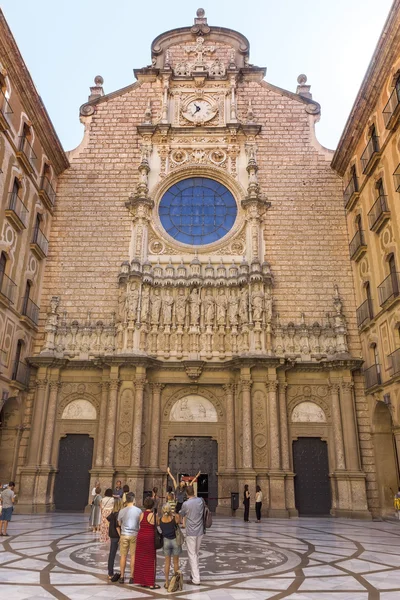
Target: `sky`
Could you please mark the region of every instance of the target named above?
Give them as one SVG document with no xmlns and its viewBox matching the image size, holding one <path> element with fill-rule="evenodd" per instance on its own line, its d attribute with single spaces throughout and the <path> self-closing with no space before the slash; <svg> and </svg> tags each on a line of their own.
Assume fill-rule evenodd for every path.
<svg viewBox="0 0 400 600">
<path fill-rule="evenodd" d="M 89 89 L 96 75 L 103 76 L 105 94 L 124 87 L 134 81 L 133 69 L 148 65 L 151 61 L 150 47 L 152 40 L 162 32 L 179 27 L 192 26 L 197 7 L 205 8 L 208 24 L 237 30 L 246 36 L 250 43 L 250 62 L 267 68 L 266 81 L 291 91 L 296 91 L 298 74 L 307 74 L 313 97 L 322 107 L 321 119 L 317 126 L 317 137 L 321 144 L 332 149 L 336 147 L 377 42 L 391 5 L 392 0 L 318 0 L 312 3 L 296 0 L 151 0 L 2 0 L 1 7 L 65 150 L 73 149 L 81 142 L 84 127 L 79 121 L 79 106 L 88 100 Z"/>
</svg>

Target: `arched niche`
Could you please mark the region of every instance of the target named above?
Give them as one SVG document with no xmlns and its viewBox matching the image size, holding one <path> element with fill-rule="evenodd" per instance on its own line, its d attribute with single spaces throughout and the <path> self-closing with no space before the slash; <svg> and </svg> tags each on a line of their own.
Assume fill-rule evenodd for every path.
<svg viewBox="0 0 400 600">
<path fill-rule="evenodd" d="M 96 420 L 97 414 L 95 406 L 87 400 L 83 399 L 77 399 L 69 403 L 64 409 L 62 413 L 61 420 Z"/>
<path fill-rule="evenodd" d="M 172 405 L 169 416 L 169 420 L 173 422 L 208 422 L 206 423 L 218 422 L 218 417 L 216 409 L 210 400 L 198 394 L 190 394 L 179 399 Z"/>
<path fill-rule="evenodd" d="M 292 423 L 326 423 L 327 419 L 324 411 L 322 407 L 311 401 L 303 401 L 296 405 L 293 410 L 291 415 L 291 419 Z"/>
</svg>

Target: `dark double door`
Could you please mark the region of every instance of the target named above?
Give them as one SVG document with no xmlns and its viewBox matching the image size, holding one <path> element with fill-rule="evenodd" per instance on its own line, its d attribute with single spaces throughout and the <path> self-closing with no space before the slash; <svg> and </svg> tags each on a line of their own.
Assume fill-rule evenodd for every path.
<svg viewBox="0 0 400 600">
<path fill-rule="evenodd" d="M 199 497 L 203 497 L 208 504 L 210 510 L 214 512 L 218 503 L 218 479 L 217 475 L 218 461 L 218 451 L 217 442 L 207 437 L 176 437 L 169 442 L 169 466 L 175 478 L 177 474 L 180 476 L 194 476 L 201 471 L 198 481 L 197 493 Z"/>
<path fill-rule="evenodd" d="M 54 498 L 55 506 L 56 510 L 73 511 L 83 511 L 88 503 L 88 499 L 90 480 L 90 474 L 89 472 L 92 467 L 93 451 L 93 444 L 94 440 L 87 435 L 79 434 L 69 434 L 60 440 L 58 467 L 58 472 L 55 479 Z"/>
<path fill-rule="evenodd" d="M 293 461 L 295 476 L 295 497 L 296 507 L 300 516 L 329 516 L 331 508 L 331 490 L 330 485 L 327 443 L 318 438 L 305 437 L 300 438 L 293 442 Z"/>
</svg>

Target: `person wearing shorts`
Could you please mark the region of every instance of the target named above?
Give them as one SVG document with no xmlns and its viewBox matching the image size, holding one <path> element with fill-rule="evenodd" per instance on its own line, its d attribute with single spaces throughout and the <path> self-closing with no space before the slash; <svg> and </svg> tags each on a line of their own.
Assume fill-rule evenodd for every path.
<svg viewBox="0 0 400 600">
<path fill-rule="evenodd" d="M 137 537 L 139 530 L 140 517 L 142 513 L 139 507 L 134 506 L 135 496 L 134 492 L 128 492 L 126 495 L 127 506 L 118 512 L 118 523 L 121 529 L 120 542 L 120 574 L 119 583 L 125 583 L 124 578 L 127 556 L 130 552 L 130 571 L 131 575 L 129 583 L 133 583 L 133 578 Z"/>
<path fill-rule="evenodd" d="M 171 562 L 171 556 L 173 557 L 174 575 L 179 571 L 179 556 L 182 551 L 182 547 L 176 542 L 176 525 L 179 521 L 179 515 L 174 513 L 169 502 L 168 502 L 162 506 L 162 516 L 158 521 L 158 523 L 163 535 L 163 551 L 165 558 L 165 565 L 164 569 L 165 577 L 165 582 L 164 586 L 167 590 L 169 586 L 169 574 Z"/>
<path fill-rule="evenodd" d="M 2 502 L 2 509 L 0 519 L 0 536 L 8 536 L 7 530 L 8 524 L 11 520 L 12 515 L 15 496 L 14 490 L 15 486 L 15 482 L 10 482 L 7 488 L 3 490 L 0 494 Z"/>
</svg>

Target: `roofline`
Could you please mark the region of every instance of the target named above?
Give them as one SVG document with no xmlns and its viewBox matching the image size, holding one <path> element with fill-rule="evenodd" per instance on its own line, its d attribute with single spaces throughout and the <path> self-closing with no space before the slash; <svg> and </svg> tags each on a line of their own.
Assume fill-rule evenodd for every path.
<svg viewBox="0 0 400 600">
<path fill-rule="evenodd" d="M 2 57 L 2 62 L 8 73 L 18 94 L 24 108 L 32 120 L 35 131 L 46 154 L 51 161 L 56 174 L 58 175 L 70 166 L 69 162 L 64 150 L 43 102 L 37 90 L 6 20 L 3 12 L 0 8 L 0 53 Z"/>
<path fill-rule="evenodd" d="M 332 168 L 337 171 L 339 175 L 343 176 L 364 130 L 368 122 L 369 117 L 375 106 L 392 65 L 392 60 L 400 55 L 400 0 L 394 0 L 368 67 L 341 136 L 331 164 Z"/>
<path fill-rule="evenodd" d="M 175 28 L 159 34 L 156 38 L 154 38 L 151 44 L 151 55 L 160 53 L 160 46 L 158 46 L 159 41 L 163 39 L 170 39 L 183 33 L 187 34 L 198 35 L 199 32 L 193 30 L 193 26 L 185 26 L 187 27 Z M 244 54 L 249 52 L 250 44 L 246 36 L 235 30 L 218 26 L 206 25 L 208 30 L 201 35 L 208 35 L 211 33 L 217 33 L 225 34 L 230 37 L 233 37 L 244 42 L 244 46 L 239 47 L 240 52 Z"/>
</svg>

